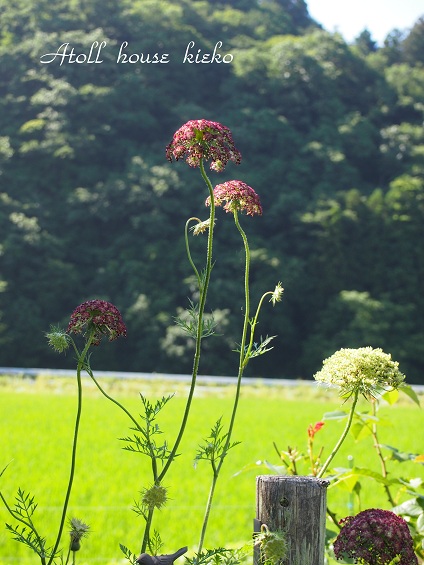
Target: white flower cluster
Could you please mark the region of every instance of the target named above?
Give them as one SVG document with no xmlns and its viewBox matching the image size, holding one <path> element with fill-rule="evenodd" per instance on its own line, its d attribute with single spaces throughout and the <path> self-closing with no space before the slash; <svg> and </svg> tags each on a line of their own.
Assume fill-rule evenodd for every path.
<svg viewBox="0 0 424 565">
<path fill-rule="evenodd" d="M 383 391 L 397 389 L 403 382 L 406 376 L 398 369 L 398 363 L 392 360 L 391 355 L 384 353 L 381 348 L 364 347 L 356 349 L 341 349 L 325 360 L 322 369 L 314 375 L 316 381 L 330 385 L 339 386 L 342 398 L 357 392 L 367 397 L 374 397 Z"/>
</svg>

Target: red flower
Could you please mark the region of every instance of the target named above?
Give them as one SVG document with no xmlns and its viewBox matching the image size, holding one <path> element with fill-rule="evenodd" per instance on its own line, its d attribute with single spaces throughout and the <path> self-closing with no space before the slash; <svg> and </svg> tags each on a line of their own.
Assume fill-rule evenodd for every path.
<svg viewBox="0 0 424 565">
<path fill-rule="evenodd" d="M 238 180 L 233 180 L 217 185 L 214 190 L 215 205 L 220 206 L 225 203 L 224 208 L 227 212 L 233 212 L 236 210 L 245 210 L 248 215 L 262 215 L 262 208 L 259 197 L 255 191 L 249 186 L 243 182 Z M 206 201 L 206 205 L 210 205 L 210 197 L 208 197 Z"/>
<path fill-rule="evenodd" d="M 313 427 L 311 423 L 308 427 L 308 437 L 312 439 L 319 430 L 324 426 L 324 422 L 320 421 L 319 420 Z"/>
<path fill-rule="evenodd" d="M 87 301 L 83 303 L 75 309 L 71 316 L 67 329 L 67 333 L 73 332 L 77 334 L 82 332 L 85 327 L 89 330 L 94 329 L 93 345 L 99 345 L 103 335 L 109 335 L 109 342 L 120 336 L 126 337 L 127 331 L 121 315 L 118 309 L 112 304 L 106 301 L 97 299 Z"/>
<path fill-rule="evenodd" d="M 232 161 L 239 165 L 241 161 L 241 154 L 235 147 L 232 137 L 231 131 L 220 123 L 202 119 L 189 121 L 176 131 L 172 141 L 166 148 L 166 156 L 169 161 L 178 160 L 185 157 L 187 163 L 192 167 L 198 167 L 202 158 L 204 161 L 211 160 L 210 169 L 219 172 L 223 171 L 228 161 Z"/>
<path fill-rule="evenodd" d="M 339 521 L 343 526 L 334 544 L 334 552 L 337 559 L 341 559 L 345 557 L 353 558 L 357 562 L 365 563 L 369 565 L 388 565 L 396 556 L 400 555 L 399 565 L 417 565 L 418 561 L 413 549 L 413 541 L 406 521 L 390 511 L 378 509 L 368 509 L 354 516 L 349 516 Z"/>
</svg>

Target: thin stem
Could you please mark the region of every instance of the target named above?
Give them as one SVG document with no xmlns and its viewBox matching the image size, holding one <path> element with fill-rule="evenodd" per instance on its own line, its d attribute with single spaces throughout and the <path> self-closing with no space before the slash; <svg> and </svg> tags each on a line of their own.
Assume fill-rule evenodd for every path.
<svg viewBox="0 0 424 565">
<path fill-rule="evenodd" d="M 78 359 L 77 370 L 78 401 L 74 432 L 71 461 L 70 474 L 59 528 L 56 541 L 50 558 L 47 565 L 51 565 L 58 548 L 62 534 L 73 483 L 76 465 L 77 442 L 82 409 L 82 394 L 81 371 L 84 365 L 86 355 L 92 343 L 94 332 L 91 332 L 88 338 L 85 346 L 81 354 Z"/>
<path fill-rule="evenodd" d="M 203 160 L 201 158 L 199 167 L 203 179 L 208 187 L 210 203 L 209 229 L 208 234 L 206 263 L 204 280 L 202 281 L 194 264 L 190 259 L 190 253 L 188 250 L 189 260 L 198 277 L 200 297 L 199 302 L 196 337 L 195 342 L 195 351 L 193 360 L 192 377 L 190 388 L 184 412 L 177 437 L 161 472 L 157 477 L 156 484 L 160 484 L 163 480 L 169 468 L 175 457 L 184 434 L 188 419 L 194 394 L 200 361 L 201 345 L 203 334 L 203 318 L 212 268 L 213 234 L 215 219 L 215 207 L 213 187 L 205 172 Z M 149 543 L 150 535 L 150 530 L 153 518 L 154 509 L 152 508 L 149 512 L 146 522 L 146 526 L 141 547 L 141 553 L 144 553 Z"/>
<path fill-rule="evenodd" d="M 250 341 L 246 351 L 244 362 L 244 366 L 246 366 L 249 360 L 251 351 L 253 346 L 254 334 L 255 327 L 256 327 L 260 311 L 264 300 L 266 296 L 274 294 L 270 291 L 263 294 L 260 300 L 254 317 L 251 323 Z"/>
<path fill-rule="evenodd" d="M 150 552 L 151 551 L 150 538 L 150 531 L 153 519 L 154 511 L 154 507 L 150 507 L 148 511 L 148 514 L 146 518 L 146 526 L 144 532 L 142 544 L 141 553 L 145 553 L 148 547 Z"/>
<path fill-rule="evenodd" d="M 385 459 L 381 450 L 379 441 L 378 439 L 377 426 L 376 422 L 373 422 L 371 431 L 375 448 L 381 464 L 382 474 L 383 478 L 387 478 L 388 474 L 386 463 Z M 392 496 L 390 489 L 388 485 L 384 485 L 384 489 L 391 505 L 395 506 L 396 504 Z M 377 416 L 377 401 L 373 400 L 372 405 L 373 416 Z"/>
<path fill-rule="evenodd" d="M 116 405 L 130 418 L 137 428 L 137 430 L 140 430 L 140 427 L 137 421 L 125 407 L 115 399 L 106 393 L 106 392 L 95 378 L 93 373 L 89 367 L 85 367 L 85 369 L 88 374 L 95 384 L 99 390 L 105 397 Z"/>
<path fill-rule="evenodd" d="M 71 552 L 71 545 L 70 543 L 69 547 L 66 560 L 65 563 L 65 565 L 67 565 L 69 561 L 69 559 Z"/>
<path fill-rule="evenodd" d="M 198 270 L 195 265 L 191 255 L 189 243 L 188 232 L 188 228 L 189 224 L 191 221 L 195 221 L 200 222 L 200 219 L 199 219 L 195 217 L 190 217 L 187 221 L 185 225 L 185 241 L 186 251 L 189 262 L 191 265 L 195 273 L 197 280 L 199 288 L 201 287 L 201 279 Z"/>
<path fill-rule="evenodd" d="M 358 399 L 359 395 L 359 391 L 357 389 L 354 393 L 353 403 L 349 414 L 347 423 L 343 432 L 337 443 L 330 454 L 323 466 L 317 474 L 317 479 L 322 477 L 344 441 L 348 433 L 352 423 L 355 409 Z"/>
<path fill-rule="evenodd" d="M 212 503 L 219 474 L 219 468 L 214 471 L 211 485 L 209 493 L 202 526 L 199 544 L 197 553 L 200 554 L 202 550 L 210 514 L 212 506 Z"/>
<path fill-rule="evenodd" d="M 213 234 L 215 218 L 215 208 L 213 188 L 211 183 L 205 172 L 203 158 L 200 161 L 200 168 L 201 174 L 209 190 L 210 202 L 210 224 L 208 234 L 206 268 L 203 286 L 200 290 L 200 299 L 199 304 L 195 352 L 193 362 L 191 386 L 189 392 L 183 417 L 181 423 L 179 432 L 173 447 L 167 461 L 159 475 L 158 480 L 162 481 L 169 468 L 175 456 L 183 436 L 188 419 L 194 393 L 200 360 L 201 346 L 203 326 L 203 318 L 212 267 Z"/>
<path fill-rule="evenodd" d="M 247 237 L 240 225 L 237 214 L 237 210 L 234 210 L 234 220 L 243 240 L 245 251 L 245 272 L 244 281 L 245 303 L 245 311 L 240 348 L 238 375 L 235 395 L 231 418 L 224 447 L 220 456 L 218 464 L 214 470 L 211 488 L 209 494 L 199 544 L 198 552 L 199 554 L 203 546 L 216 485 L 225 457 L 229 450 L 237 411 L 239 400 L 243 373 L 247 362 L 244 360 L 248 357 L 245 352 L 245 348 L 247 336 L 247 331 L 249 323 L 250 303 L 249 281 L 250 263 L 250 252 Z"/>
<path fill-rule="evenodd" d="M 85 369 L 101 393 L 109 400 L 121 409 L 132 421 L 136 427 L 137 431 L 142 431 L 137 421 L 127 409 L 118 401 L 106 393 L 94 376 L 93 371 L 92 373 L 91 368 L 86 366 Z M 150 455 L 152 463 L 152 470 L 155 484 L 157 481 L 157 465 L 156 458 L 151 449 L 151 455 Z"/>
<path fill-rule="evenodd" d="M 245 303 L 245 311 L 240 348 L 239 364 L 236 391 L 234 403 L 224 451 L 217 468 L 218 475 L 223 463 L 223 460 L 230 444 L 236 416 L 239 401 L 243 372 L 247 364 L 248 356 L 248 352 L 245 352 L 245 348 L 249 323 L 250 307 L 250 289 L 249 285 L 250 265 L 250 252 L 247 237 L 238 220 L 237 210 L 234 211 L 234 220 L 243 240 L 245 251 L 245 270 L 244 281 Z"/>
</svg>

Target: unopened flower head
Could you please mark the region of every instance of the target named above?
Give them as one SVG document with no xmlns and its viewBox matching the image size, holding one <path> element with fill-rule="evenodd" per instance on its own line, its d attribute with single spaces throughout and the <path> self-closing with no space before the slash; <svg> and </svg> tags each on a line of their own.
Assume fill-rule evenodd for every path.
<svg viewBox="0 0 424 565">
<path fill-rule="evenodd" d="M 103 335 L 107 335 L 110 342 L 120 336 L 126 337 L 127 331 L 121 315 L 118 309 L 112 304 L 106 301 L 97 299 L 87 301 L 83 303 L 75 309 L 71 316 L 67 329 L 67 333 L 73 332 L 78 334 L 84 332 L 86 334 L 94 329 L 93 341 L 93 345 L 99 345 Z"/>
<path fill-rule="evenodd" d="M 215 186 L 213 193 L 214 193 L 215 206 L 223 206 L 226 212 L 244 211 L 249 215 L 262 215 L 262 208 L 259 197 L 252 187 L 241 181 L 237 180 L 231 180 Z M 208 197 L 206 201 L 206 205 L 210 205 L 210 197 Z"/>
<path fill-rule="evenodd" d="M 70 546 L 71 551 L 78 551 L 80 548 L 80 540 L 88 535 L 89 531 L 89 526 L 82 521 L 76 518 L 69 519 L 70 532 L 69 530 L 71 541 L 71 548 Z"/>
<path fill-rule="evenodd" d="M 352 558 L 357 562 L 367 565 L 389 565 L 397 556 L 399 565 L 417 565 L 418 561 L 413 549 L 413 541 L 407 524 L 404 519 L 390 511 L 378 509 L 370 509 L 361 512 L 355 516 L 350 516 L 340 521 L 342 527 L 334 544 L 334 552 L 337 559 Z"/>
<path fill-rule="evenodd" d="M 65 331 L 58 327 L 51 326 L 50 331 L 46 335 L 49 344 L 55 351 L 60 353 L 64 351 L 70 346 L 69 337 Z"/>
<path fill-rule="evenodd" d="M 278 565 L 286 558 L 288 550 L 287 535 L 282 531 L 270 531 L 266 525 L 261 525 L 261 531 L 255 538 L 255 545 L 260 547 L 261 555 L 261 562 L 268 565 Z"/>
<path fill-rule="evenodd" d="M 141 493 L 141 501 L 142 505 L 150 509 L 156 508 L 161 509 L 166 503 L 168 499 L 167 489 L 161 485 L 154 485 L 147 489 L 144 489 Z"/>
<path fill-rule="evenodd" d="M 271 301 L 274 307 L 276 303 L 281 301 L 284 290 L 282 286 L 281 282 L 278 282 L 274 290 L 270 299 L 270 303 Z"/>
<path fill-rule="evenodd" d="M 193 235 L 198 235 L 208 231 L 210 227 L 210 218 L 204 221 L 196 223 L 192 228 Z"/>
<path fill-rule="evenodd" d="M 405 378 L 404 374 L 400 372 L 397 362 L 393 361 L 390 354 L 386 354 L 380 348 L 365 347 L 356 349 L 341 349 L 325 360 L 322 369 L 313 376 L 319 382 L 340 387 L 340 396 L 345 397 L 357 392 L 368 398 L 374 398 L 384 391 L 396 389 L 401 385 Z"/>
<path fill-rule="evenodd" d="M 231 132 L 227 127 L 217 122 L 201 119 L 199 120 L 191 120 L 186 123 L 175 133 L 171 142 L 166 148 L 166 156 L 169 161 L 185 158 L 188 165 L 192 167 L 200 167 L 200 160 L 211 161 L 210 166 L 211 170 L 218 172 L 223 171 L 229 160 L 237 164 L 241 163 L 241 154 L 236 148 L 234 144 Z"/>
</svg>

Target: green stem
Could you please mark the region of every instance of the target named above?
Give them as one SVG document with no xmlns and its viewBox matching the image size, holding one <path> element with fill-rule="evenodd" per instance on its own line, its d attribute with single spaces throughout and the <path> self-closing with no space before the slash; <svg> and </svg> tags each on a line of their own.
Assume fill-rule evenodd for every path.
<svg viewBox="0 0 424 565">
<path fill-rule="evenodd" d="M 141 431 L 138 422 L 126 408 L 119 402 L 108 394 L 106 392 L 95 378 L 90 368 L 86 367 L 87 372 L 101 393 L 109 400 L 121 409 L 131 420 L 135 425 L 137 430 Z M 146 518 L 146 525 L 143 537 L 142 548 L 141 553 L 144 553 L 149 543 L 151 523 L 152 523 L 154 509 L 151 508 Z M 152 450 L 150 456 L 151 461 L 153 478 L 155 484 L 161 484 L 158 478 L 157 463 L 156 458 Z"/>
<path fill-rule="evenodd" d="M 347 423 L 343 432 L 337 443 L 330 454 L 323 466 L 317 474 L 317 478 L 322 478 L 328 467 L 338 451 L 345 439 L 348 433 L 351 426 L 354 414 L 355 409 L 358 399 L 359 395 L 359 391 L 357 389 L 354 393 L 353 403 L 349 414 Z"/>
<path fill-rule="evenodd" d="M 136 427 L 137 431 L 142 431 L 137 421 L 127 409 L 118 401 L 106 393 L 94 376 L 93 372 L 92 372 L 90 367 L 85 367 L 86 371 L 97 387 L 102 394 L 109 400 L 117 406 L 129 417 Z M 155 484 L 157 481 L 157 465 L 156 458 L 151 449 L 151 455 L 150 455 L 152 463 L 152 470 Z"/>
<path fill-rule="evenodd" d="M 189 260 L 196 273 L 198 278 L 200 295 L 198 312 L 197 329 L 195 344 L 195 350 L 193 363 L 191 384 L 178 434 L 166 462 L 157 478 L 157 485 L 162 482 L 174 459 L 184 434 L 188 419 L 194 394 L 200 361 L 201 347 L 203 328 L 203 318 L 210 279 L 212 267 L 213 234 L 215 219 L 215 207 L 213 187 L 205 172 L 203 160 L 201 160 L 199 166 L 202 177 L 206 184 L 209 192 L 210 202 L 210 222 L 208 234 L 206 264 L 204 280 L 202 281 L 194 264 L 191 260 L 189 249 L 188 252 Z M 145 553 L 149 542 L 150 530 L 153 518 L 153 507 L 149 512 L 146 522 L 146 526 L 141 548 L 141 553 Z"/>
<path fill-rule="evenodd" d="M 244 281 L 245 303 L 245 310 L 240 349 L 238 375 L 235 395 L 231 418 L 224 447 L 220 456 L 218 464 L 214 470 L 212 483 L 207 502 L 205 515 L 203 522 L 199 544 L 198 552 L 199 554 L 203 546 L 214 495 L 217 482 L 225 457 L 229 450 L 237 412 L 239 402 L 243 372 L 247 362 L 248 356 L 245 352 L 245 348 L 249 323 L 250 303 L 249 281 L 250 265 L 250 251 L 247 238 L 238 220 L 237 210 L 234 210 L 234 220 L 243 240 L 245 251 L 245 270 Z"/>
<path fill-rule="evenodd" d="M 176 439 L 167 461 L 158 477 L 161 482 L 169 468 L 175 456 L 184 433 L 188 418 L 194 393 L 200 360 L 201 346 L 203 327 L 203 318 L 212 267 L 213 234 L 215 218 L 215 208 L 213 188 L 211 183 L 205 172 L 203 160 L 200 160 L 200 171 L 209 191 L 210 201 L 210 224 L 208 234 L 206 268 L 203 286 L 200 290 L 200 299 L 199 303 L 196 342 L 193 363 L 191 384 L 187 401 L 179 432 Z"/>
<path fill-rule="evenodd" d="M 205 537 L 211 509 L 216 486 L 219 474 L 219 467 L 214 473 L 209 493 L 202 526 L 199 544 L 197 553 L 200 554 L 202 550 Z"/>
<path fill-rule="evenodd" d="M 378 438 L 377 426 L 376 422 L 373 422 L 371 431 L 375 448 L 381 465 L 382 476 L 387 479 L 388 473 L 385 459 L 381 450 L 380 445 Z M 396 504 L 392 496 L 389 486 L 385 484 L 384 487 L 389 503 L 394 507 Z M 377 401 L 373 400 L 372 402 L 373 416 L 376 417 L 377 415 Z"/>
<path fill-rule="evenodd" d="M 47 565 L 51 565 L 58 548 L 62 534 L 66 517 L 66 515 L 72 488 L 76 465 L 77 442 L 82 409 L 82 394 L 81 371 L 84 366 L 85 358 L 92 343 L 94 332 L 92 332 L 89 336 L 82 352 L 78 359 L 77 370 L 78 401 L 74 432 L 71 461 L 70 474 L 59 528 L 56 541 L 52 551 L 52 553 Z"/>
<path fill-rule="evenodd" d="M 187 221 L 185 225 L 185 231 L 184 233 L 185 237 L 185 241 L 186 251 L 189 262 L 193 269 L 195 273 L 197 280 L 199 288 L 200 290 L 201 286 L 201 279 L 198 271 L 195 265 L 191 255 L 188 234 L 188 228 L 189 224 L 191 221 L 195 221 L 200 222 L 200 219 L 199 219 L 195 217 L 190 217 Z"/>
<path fill-rule="evenodd" d="M 125 407 L 115 399 L 106 393 L 106 392 L 101 386 L 95 378 L 93 374 L 93 373 L 89 367 L 84 368 L 88 374 L 95 384 L 101 393 L 109 400 L 117 406 L 130 418 L 137 428 L 140 431 L 140 427 L 137 421 Z"/>
<path fill-rule="evenodd" d="M 274 294 L 270 291 L 263 294 L 260 300 L 254 317 L 251 323 L 251 328 L 249 344 L 245 353 L 244 366 L 246 366 L 250 358 L 250 354 L 253 346 L 254 335 L 254 331 L 257 324 L 260 311 L 264 300 L 266 296 Z"/>
</svg>

